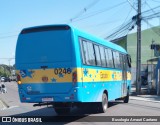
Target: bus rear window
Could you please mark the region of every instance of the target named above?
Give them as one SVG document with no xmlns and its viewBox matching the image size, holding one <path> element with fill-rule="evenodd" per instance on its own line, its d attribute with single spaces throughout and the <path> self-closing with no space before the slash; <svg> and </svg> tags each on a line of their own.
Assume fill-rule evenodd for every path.
<svg viewBox="0 0 160 125">
<path fill-rule="evenodd" d="M 35 32 L 25 31 L 26 34 L 21 33 L 18 39 L 16 53 L 17 63 L 31 63 L 46 62 L 50 62 L 48 63 L 54 62 L 71 61 L 72 53 L 72 43 L 71 34 L 71 30 L 52 30 L 48 31 L 41 31 Z M 26 33 L 26 32 L 30 32 L 31 33 Z"/>
<path fill-rule="evenodd" d="M 56 25 L 58 26 L 43 26 L 34 28 L 30 28 L 22 30 L 21 34 L 25 34 L 29 33 L 38 32 L 50 31 L 57 30 L 68 30 L 71 28 L 68 26 L 60 26 Z"/>
</svg>

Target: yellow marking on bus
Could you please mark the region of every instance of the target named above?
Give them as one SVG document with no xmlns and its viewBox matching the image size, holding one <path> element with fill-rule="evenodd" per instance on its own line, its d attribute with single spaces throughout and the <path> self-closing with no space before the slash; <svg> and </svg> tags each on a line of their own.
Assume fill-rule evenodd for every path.
<svg viewBox="0 0 160 125">
<path fill-rule="evenodd" d="M 46 69 L 44 70 L 42 69 L 28 70 L 29 72 L 32 71 L 31 77 L 25 76 L 27 77 L 22 77 L 20 74 L 20 70 L 18 70 L 15 72 L 21 76 L 21 83 L 45 83 L 42 80 L 43 77 L 48 77 L 48 79 L 47 83 L 59 83 L 72 82 L 72 73 L 75 72 L 77 73 L 77 82 L 101 82 L 114 81 L 118 81 L 122 80 L 122 73 L 121 71 L 109 70 L 103 70 L 84 68 L 74 68 L 71 73 L 66 73 L 56 74 L 54 73 L 54 69 Z M 127 80 L 131 80 L 131 73 L 129 72 L 127 72 Z"/>
</svg>

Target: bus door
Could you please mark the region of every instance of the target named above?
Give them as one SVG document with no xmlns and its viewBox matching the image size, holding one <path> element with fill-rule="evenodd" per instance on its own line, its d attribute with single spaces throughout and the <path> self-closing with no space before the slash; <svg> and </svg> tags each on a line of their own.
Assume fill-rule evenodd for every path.
<svg viewBox="0 0 160 125">
<path fill-rule="evenodd" d="M 126 96 L 127 92 L 127 59 L 126 55 L 121 55 L 121 60 L 122 58 L 121 62 L 122 68 L 122 78 L 121 91 L 122 89 L 121 93 L 122 91 L 122 97 L 125 96 Z"/>
</svg>

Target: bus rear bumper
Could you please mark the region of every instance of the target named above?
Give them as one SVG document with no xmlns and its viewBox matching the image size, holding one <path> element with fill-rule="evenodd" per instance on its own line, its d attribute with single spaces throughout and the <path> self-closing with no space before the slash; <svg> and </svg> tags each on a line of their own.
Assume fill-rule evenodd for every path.
<svg viewBox="0 0 160 125">
<path fill-rule="evenodd" d="M 29 94 L 22 90 L 19 91 L 20 102 L 21 101 L 23 103 L 48 103 L 63 102 L 82 102 L 82 100 L 78 95 L 77 91 L 75 92 L 74 93 L 75 88 L 74 90 L 68 93 L 60 94 L 43 94 L 45 93 L 41 94 L 43 93 L 35 94 Z"/>
<path fill-rule="evenodd" d="M 40 96 L 42 95 L 36 96 L 31 95 L 33 96 L 27 96 L 23 95 L 23 98 L 21 95 L 20 98 L 21 102 L 32 103 L 47 102 L 82 102 L 76 98 L 75 95 L 69 95 L 71 96 L 67 95 L 65 96 L 63 95 L 48 95 L 44 96 L 46 95 Z"/>
</svg>

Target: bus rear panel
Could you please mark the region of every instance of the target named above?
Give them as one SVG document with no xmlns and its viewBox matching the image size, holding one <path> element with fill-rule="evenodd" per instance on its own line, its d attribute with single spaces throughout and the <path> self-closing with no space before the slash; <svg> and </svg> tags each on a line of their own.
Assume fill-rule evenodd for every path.
<svg viewBox="0 0 160 125">
<path fill-rule="evenodd" d="M 77 71 L 75 59 L 74 45 L 72 36 L 72 32 L 69 26 L 51 26 L 47 27 L 43 27 L 39 27 L 24 29 L 19 36 L 17 44 L 16 55 L 16 63 L 17 73 L 19 78 L 18 82 L 19 92 L 21 102 L 28 102 L 32 103 L 47 102 L 70 102 L 74 101 L 76 102 L 82 100 L 77 98 L 77 92 L 78 84 L 82 83 L 77 83 L 78 79 L 77 75 L 81 75 L 81 70 Z"/>
</svg>

